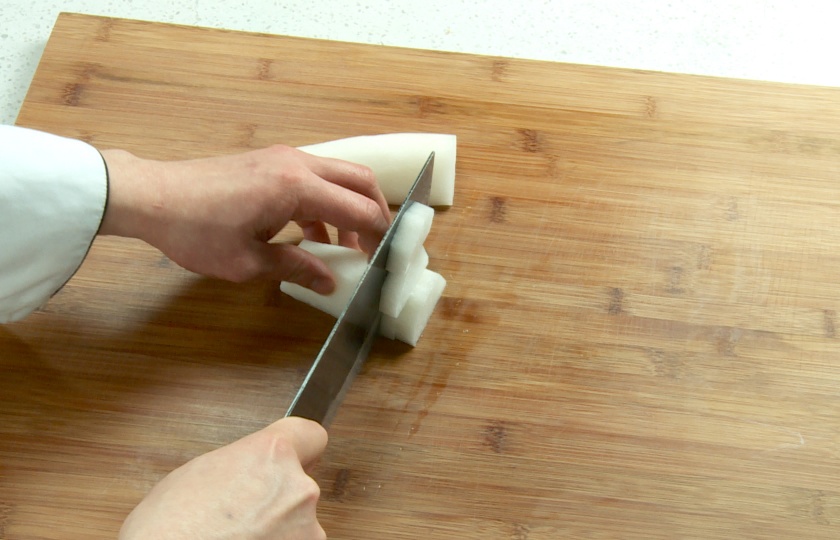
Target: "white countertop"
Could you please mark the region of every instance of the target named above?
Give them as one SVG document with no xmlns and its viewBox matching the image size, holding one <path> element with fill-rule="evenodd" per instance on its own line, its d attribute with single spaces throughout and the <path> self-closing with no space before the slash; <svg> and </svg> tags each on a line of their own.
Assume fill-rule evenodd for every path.
<svg viewBox="0 0 840 540">
<path fill-rule="evenodd" d="M 58 12 L 67 11 L 212 27 L 359 42 L 642 69 L 833 86 L 840 86 L 840 33 L 837 29 L 840 2 L 829 0 L 599 0 L 357 0 L 0 0 L 0 122 L 13 124 Z"/>
</svg>

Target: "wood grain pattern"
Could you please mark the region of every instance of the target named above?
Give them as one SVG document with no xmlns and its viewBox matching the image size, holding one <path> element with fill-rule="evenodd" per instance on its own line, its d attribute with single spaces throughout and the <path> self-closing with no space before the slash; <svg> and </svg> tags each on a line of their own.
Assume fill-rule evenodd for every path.
<svg viewBox="0 0 840 540">
<path fill-rule="evenodd" d="M 840 228 L 840 90 L 695 77 L 278 37 L 72 15 L 60 16 L 17 122 L 156 158 L 169 159 L 245 150 L 279 142 L 300 145 L 353 135 L 403 131 L 449 132 L 459 135 L 456 205 L 438 214 L 427 245 L 432 266 L 450 281 L 444 298 L 416 350 L 380 341 L 331 428 L 331 444 L 316 473 L 323 492 L 319 515 L 331 538 L 622 539 L 837 538 L 840 531 Z M 330 327 L 331 320 L 282 296 L 273 284 L 234 285 L 195 278 L 139 243 L 99 239 L 79 274 L 44 310 L 25 321 L 0 328 L 3 374 L 0 391 L 0 538 L 113 538 L 125 514 L 164 473 L 200 453 L 256 430 L 281 414 Z"/>
</svg>

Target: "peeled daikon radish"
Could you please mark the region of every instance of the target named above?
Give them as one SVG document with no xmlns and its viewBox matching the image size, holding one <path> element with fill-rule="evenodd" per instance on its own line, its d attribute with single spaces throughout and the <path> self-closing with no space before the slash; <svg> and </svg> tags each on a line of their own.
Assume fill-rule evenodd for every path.
<svg viewBox="0 0 840 540">
<path fill-rule="evenodd" d="M 439 274 L 433 271 L 425 269 L 413 290 L 405 306 L 396 318 L 383 314 L 381 319 L 380 334 L 391 339 L 396 339 L 413 346 L 417 344 L 441 296 L 447 281 Z"/>
<path fill-rule="evenodd" d="M 313 254 L 325 262 L 332 272 L 336 281 L 336 289 L 329 295 L 321 295 L 309 289 L 291 282 L 281 282 L 280 289 L 285 293 L 300 301 L 338 318 L 348 303 L 364 272 L 368 262 L 367 255 L 359 250 L 338 245 L 302 240 L 298 246 Z"/>
<path fill-rule="evenodd" d="M 401 275 L 406 272 L 422 247 L 430 231 L 434 216 L 434 210 L 430 207 L 418 202 L 412 202 L 410 207 L 406 209 L 392 240 L 386 264 L 386 271 Z"/>
<path fill-rule="evenodd" d="M 452 206 L 454 197 L 455 166 L 457 139 L 455 135 L 431 133 L 392 133 L 386 134 L 353 137 L 300 147 L 302 151 L 318 156 L 336 158 L 365 165 L 372 169 L 389 204 L 397 205 L 402 204 L 409 190 L 431 152 L 435 152 L 434 170 L 429 204 L 433 206 Z"/>
<path fill-rule="evenodd" d="M 429 262 L 429 257 L 425 249 L 421 246 L 406 271 L 400 274 L 389 271 L 382 288 L 380 303 L 380 311 L 384 314 L 393 317 L 397 317 L 403 309 Z M 404 222 L 400 223 L 401 228 Z"/>
</svg>

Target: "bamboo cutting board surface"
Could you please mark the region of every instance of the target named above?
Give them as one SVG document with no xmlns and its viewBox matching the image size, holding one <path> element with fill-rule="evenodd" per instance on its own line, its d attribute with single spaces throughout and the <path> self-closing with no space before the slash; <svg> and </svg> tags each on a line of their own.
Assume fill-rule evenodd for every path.
<svg viewBox="0 0 840 540">
<path fill-rule="evenodd" d="M 328 450 L 314 474 L 323 490 L 318 514 L 331 539 L 837 538 L 840 533 L 840 341 L 840 90 L 600 68 L 280 37 L 62 14 L 55 27 L 17 123 L 156 158 L 173 159 L 242 151 L 278 142 L 301 145 L 361 134 L 413 131 L 456 133 L 459 141 L 455 206 L 438 214 L 427 244 L 432 267 L 449 279 L 445 294 L 417 349 L 379 341 L 334 422 Z M 1 329 L 0 428 L 0 538 L 114 538 L 124 516 L 165 473 L 193 457 L 260 428 L 282 415 L 333 321 L 277 292 L 277 283 L 230 284 L 194 277 L 141 243 L 100 238 L 77 276 L 39 313 Z"/>
</svg>

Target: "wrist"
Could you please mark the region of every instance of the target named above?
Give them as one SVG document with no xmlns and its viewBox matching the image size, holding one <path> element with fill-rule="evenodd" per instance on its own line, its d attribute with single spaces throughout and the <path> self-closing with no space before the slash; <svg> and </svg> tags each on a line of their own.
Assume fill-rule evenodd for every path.
<svg viewBox="0 0 840 540">
<path fill-rule="evenodd" d="M 126 151 L 120 150 L 106 150 L 101 152 L 106 164 L 108 175 L 108 198 L 99 234 L 141 239 L 147 242 L 151 242 L 162 205 L 163 196 L 160 179 L 154 172 L 154 162 L 142 159 Z"/>
</svg>

